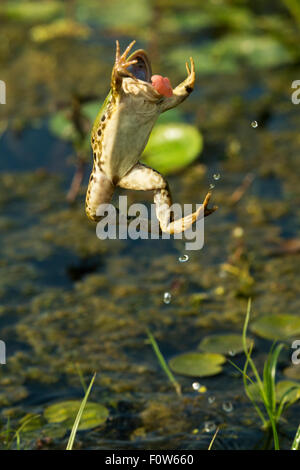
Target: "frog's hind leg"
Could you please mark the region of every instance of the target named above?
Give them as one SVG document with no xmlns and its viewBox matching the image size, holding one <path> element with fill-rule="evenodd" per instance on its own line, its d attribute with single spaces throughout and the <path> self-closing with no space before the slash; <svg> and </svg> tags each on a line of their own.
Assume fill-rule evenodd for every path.
<svg viewBox="0 0 300 470">
<path fill-rule="evenodd" d="M 110 202 L 115 188 L 114 184 L 109 180 L 101 170 L 94 166 L 93 170 L 91 174 L 88 186 L 86 197 L 86 201 L 85 208 L 87 216 L 90 220 L 98 222 L 102 217 L 97 215 L 97 211 L 98 207 L 102 204 L 106 204 Z"/>
<path fill-rule="evenodd" d="M 118 182 L 118 186 L 126 189 L 139 190 L 154 190 L 154 201 L 156 205 L 156 214 L 159 221 L 162 232 L 173 234 L 176 233 L 181 233 L 186 230 L 203 214 L 207 216 L 216 210 L 216 207 L 209 209 L 208 204 L 211 195 L 210 191 L 206 196 L 203 205 L 198 208 L 195 212 L 183 218 L 172 221 L 172 200 L 170 191 L 167 182 L 160 173 L 145 165 L 138 163 Z"/>
</svg>

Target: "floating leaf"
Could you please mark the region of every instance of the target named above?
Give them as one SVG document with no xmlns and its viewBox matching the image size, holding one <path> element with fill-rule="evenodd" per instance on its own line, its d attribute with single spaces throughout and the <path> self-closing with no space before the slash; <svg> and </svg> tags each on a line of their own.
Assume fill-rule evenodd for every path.
<svg viewBox="0 0 300 470">
<path fill-rule="evenodd" d="M 89 2 L 80 2 L 76 12 L 77 18 L 81 21 L 89 23 L 97 23 L 112 30 L 116 29 L 118 33 L 123 30 L 125 34 L 129 32 L 132 37 L 137 37 L 136 33 L 140 34 L 145 31 L 146 28 L 151 20 L 152 14 L 152 10 L 151 5 L 148 0 L 132 0 L 126 3 L 126 8 L 124 8 L 124 0 L 115 0 L 111 2 L 101 2 L 97 1 Z"/>
<path fill-rule="evenodd" d="M 83 105 L 82 108 L 82 112 L 91 122 L 92 123 L 94 122 L 103 104 L 98 100 L 96 101 L 92 101 Z"/>
<path fill-rule="evenodd" d="M 290 390 L 290 392 L 286 396 L 286 402 L 292 404 L 300 398 L 300 383 L 292 381 L 281 381 L 276 384 L 275 390 L 276 392 L 276 401 L 279 403 L 283 396 Z M 259 402 L 263 401 L 261 396 L 259 392 L 259 388 L 257 383 L 248 385 L 248 392 L 254 401 Z"/>
<path fill-rule="evenodd" d="M 239 34 L 229 34 L 216 41 L 207 41 L 201 46 L 195 46 L 189 49 L 190 55 L 197 58 L 197 63 L 201 63 L 201 74 L 222 73 L 233 73 L 239 70 L 243 64 L 247 63 L 249 65 L 258 68 L 264 68 L 273 67 L 284 64 L 291 63 L 294 59 L 293 55 L 289 49 L 277 39 L 269 35 L 253 36 L 255 35 Z M 186 48 L 182 47 L 176 47 L 169 53 L 169 62 L 181 70 L 182 64 L 186 59 Z"/>
<path fill-rule="evenodd" d="M 59 423 L 47 423 L 44 417 L 36 414 L 28 413 L 24 417 L 20 419 L 19 424 L 18 431 L 21 438 L 22 443 L 26 446 L 26 442 L 34 439 L 35 440 L 42 437 L 60 438 L 64 436 L 67 430 L 67 427 L 65 427 Z"/>
<path fill-rule="evenodd" d="M 200 377 L 215 375 L 222 371 L 222 367 L 219 367 L 227 360 L 222 354 L 208 353 L 190 352 L 192 353 L 185 353 L 177 356 L 173 358 L 169 361 L 169 365 L 172 370 L 176 373 L 183 375 L 195 377 L 195 376 Z"/>
<path fill-rule="evenodd" d="M 235 334 L 227 334 L 221 335 L 213 335 L 204 337 L 200 343 L 198 348 L 206 352 L 212 352 L 222 354 L 238 353 L 243 351 L 242 336 Z M 252 340 L 247 337 L 247 343 L 248 349 L 253 341 Z"/>
<path fill-rule="evenodd" d="M 68 117 L 66 111 L 58 111 L 50 117 L 49 122 L 49 128 L 52 133 L 57 137 L 63 140 L 74 142 L 78 142 L 80 138 L 72 122 Z M 90 122 L 91 127 L 96 118 L 98 113 L 101 108 L 101 103 L 98 101 L 92 101 L 94 102 L 87 103 L 82 106 L 82 113 Z M 84 140 L 81 145 L 83 149 L 89 150 L 91 145 L 90 140 L 90 133 L 87 133 Z"/>
<path fill-rule="evenodd" d="M 203 141 L 200 133 L 197 128 L 191 125 L 180 123 L 170 123 L 168 124 L 158 124 L 153 130 L 143 156 L 143 161 L 164 174 L 180 170 L 195 160 L 201 151 L 203 146 Z"/>
<path fill-rule="evenodd" d="M 41 429 L 45 423 L 42 417 L 42 416 L 35 414 L 29 413 L 24 416 L 24 417 L 20 419 L 19 424 L 19 429 L 21 429 L 23 433 L 25 432 L 29 432 L 34 431 L 38 429 Z"/>
<path fill-rule="evenodd" d="M 285 380 L 278 382 L 276 385 L 276 400 L 279 402 L 284 395 L 288 390 L 292 390 L 288 393 L 286 397 L 288 403 L 293 403 L 299 399 L 300 397 L 300 383 L 293 381 L 286 381 Z M 294 390 L 290 389 L 294 388 Z"/>
<path fill-rule="evenodd" d="M 290 62 L 292 59 L 290 52 L 282 43 L 275 38 L 267 35 L 253 36 L 240 34 L 238 35 L 232 34 L 217 42 L 214 47 L 219 47 L 219 54 L 225 56 L 230 53 L 239 60 L 243 59 L 253 66 L 261 68 L 272 67 Z"/>
<path fill-rule="evenodd" d="M 254 333 L 262 337 L 273 340 L 285 340 L 293 337 L 296 335 L 300 334 L 300 318 L 293 315 L 283 314 L 274 314 L 272 315 L 266 315 L 259 318 L 253 322 L 250 328 Z"/>
<path fill-rule="evenodd" d="M 60 38 L 80 38 L 85 39 L 89 36 L 90 32 L 90 28 L 86 26 L 76 22 L 70 19 L 58 19 L 50 24 L 34 26 L 30 31 L 32 39 L 36 42 L 45 42 L 53 39 Z"/>
<path fill-rule="evenodd" d="M 296 365 L 293 365 L 288 367 L 284 369 L 283 374 L 287 377 L 291 379 L 299 380 L 300 382 L 300 364 Z"/>
<path fill-rule="evenodd" d="M 15 21 L 26 22 L 38 22 L 47 21 L 60 14 L 65 10 L 61 2 L 55 1 L 42 1 L 44 2 L 28 1 L 19 2 L 15 1 L 6 2 L 6 3 L 0 7 L 0 15 L 3 15 L 7 18 Z"/>
<path fill-rule="evenodd" d="M 45 409 L 44 414 L 45 417 L 49 423 L 62 423 L 63 426 L 69 429 L 72 427 L 82 401 L 75 400 L 58 403 L 51 405 Z M 78 429 L 81 430 L 92 428 L 98 426 L 106 421 L 109 413 L 106 407 L 100 404 L 91 402 L 86 404 Z"/>
<path fill-rule="evenodd" d="M 189 34 L 193 31 L 200 31 L 198 30 L 205 27 L 209 27 L 213 25 L 213 19 L 211 15 L 199 9 L 198 11 L 186 11 L 182 10 L 180 15 L 176 14 L 170 14 L 162 16 L 160 20 L 160 26 L 161 30 L 163 30 L 165 34 L 167 33 L 171 34 L 183 32 L 188 32 Z"/>
<path fill-rule="evenodd" d="M 65 140 L 69 140 L 71 141 L 76 138 L 76 133 L 73 126 L 72 122 L 68 119 L 63 111 L 59 111 L 50 117 L 49 122 L 49 128 L 50 130 L 53 134 L 61 139 Z"/>
</svg>

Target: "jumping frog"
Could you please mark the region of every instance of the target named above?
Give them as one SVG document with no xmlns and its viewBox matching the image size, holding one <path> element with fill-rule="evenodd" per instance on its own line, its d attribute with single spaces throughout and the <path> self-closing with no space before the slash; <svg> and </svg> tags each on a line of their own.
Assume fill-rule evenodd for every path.
<svg viewBox="0 0 300 470">
<path fill-rule="evenodd" d="M 111 79 L 111 89 L 96 119 L 92 130 L 91 139 L 94 163 L 88 186 L 86 198 L 86 212 L 88 217 L 95 222 L 101 219 L 96 213 L 99 205 L 109 203 L 116 187 L 135 190 L 153 190 L 157 217 L 159 221 L 161 230 L 168 233 L 181 233 L 191 226 L 201 214 L 206 216 L 215 211 L 216 207 L 208 209 L 208 202 L 212 193 L 207 193 L 202 207 L 190 215 L 172 222 L 170 207 L 172 204 L 170 191 L 166 180 L 159 172 L 139 162 L 140 157 L 146 145 L 155 122 L 160 114 L 176 106 L 186 99 L 193 90 L 195 80 L 194 61 L 190 57 L 190 67 L 186 62 L 187 78 L 172 90 L 169 80 L 158 75 L 152 76 L 151 65 L 145 50 L 138 50 L 127 57 L 136 41 L 132 41 L 121 56 L 118 40 L 116 46 L 116 56 Z"/>
</svg>

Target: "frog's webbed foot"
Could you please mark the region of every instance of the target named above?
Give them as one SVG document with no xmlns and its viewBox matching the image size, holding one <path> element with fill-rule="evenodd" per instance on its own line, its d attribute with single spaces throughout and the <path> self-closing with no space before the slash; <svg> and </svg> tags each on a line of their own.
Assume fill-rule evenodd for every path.
<svg viewBox="0 0 300 470">
<path fill-rule="evenodd" d="M 170 196 L 165 188 L 161 190 L 155 191 L 154 197 L 154 201 L 156 205 L 156 213 L 160 223 L 161 230 L 168 233 L 172 234 L 177 233 L 181 233 L 185 231 L 191 227 L 193 223 L 197 221 L 200 218 L 208 216 L 217 210 L 217 206 L 213 206 L 212 208 L 208 208 L 208 203 L 211 196 L 211 192 L 208 192 L 206 196 L 202 205 L 193 213 L 181 218 L 174 221 L 170 222 Z"/>
<path fill-rule="evenodd" d="M 188 91 L 190 92 L 193 90 L 195 82 L 195 68 L 194 61 L 192 57 L 190 57 L 190 60 L 191 64 L 190 69 L 188 62 L 185 63 L 187 72 L 188 75 L 186 79 L 180 86 L 185 85 L 183 86 L 188 87 L 192 90 Z"/>
<path fill-rule="evenodd" d="M 211 192 L 208 192 L 203 203 L 194 213 L 171 222 L 172 214 L 172 203 L 171 194 L 167 182 L 160 173 L 145 165 L 138 163 L 119 181 L 118 186 L 126 189 L 141 190 L 154 190 L 154 201 L 156 205 L 156 214 L 159 221 L 162 232 L 173 234 L 176 233 L 181 233 L 188 229 L 199 217 L 206 217 L 215 211 L 217 207 L 208 208 L 208 204 L 211 196 Z"/>
<path fill-rule="evenodd" d="M 129 66 L 136 64 L 138 60 L 134 59 L 136 60 L 127 61 L 127 58 L 128 54 L 134 45 L 136 41 L 132 41 L 128 46 L 122 55 L 120 53 L 120 47 L 118 39 L 116 42 L 116 53 L 115 62 L 112 75 L 113 81 L 119 81 L 123 78 L 126 77 L 130 77 L 134 79 L 136 79 L 132 73 L 127 70 Z"/>
</svg>

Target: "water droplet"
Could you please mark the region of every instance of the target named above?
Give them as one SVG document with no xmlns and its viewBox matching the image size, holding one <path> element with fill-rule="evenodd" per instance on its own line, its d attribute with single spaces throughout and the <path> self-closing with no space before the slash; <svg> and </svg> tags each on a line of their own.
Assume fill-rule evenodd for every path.
<svg viewBox="0 0 300 470">
<path fill-rule="evenodd" d="M 164 295 L 163 300 L 165 304 L 169 304 L 171 301 L 171 294 L 169 292 L 165 292 Z"/>
<path fill-rule="evenodd" d="M 195 382 L 192 384 L 192 388 L 197 391 L 198 390 L 199 390 L 201 385 L 200 384 L 199 382 Z"/>
<path fill-rule="evenodd" d="M 217 181 L 220 179 L 220 175 L 221 174 L 217 173 L 213 175 L 214 180 Z"/>
<path fill-rule="evenodd" d="M 208 398 L 208 402 L 209 404 L 213 404 L 215 401 L 215 396 L 211 395 L 213 396 L 209 396 Z"/>
<path fill-rule="evenodd" d="M 252 128 L 257 128 L 258 126 L 258 125 L 257 121 L 252 121 L 251 124 Z"/>
<path fill-rule="evenodd" d="M 178 258 L 179 262 L 184 263 L 182 262 L 187 262 L 189 260 L 189 256 L 186 254 L 184 255 L 183 255 Z"/>
<path fill-rule="evenodd" d="M 212 421 L 208 421 L 204 423 L 204 428 L 205 432 L 209 433 L 210 432 L 214 432 L 216 429 L 216 424 Z"/>
<path fill-rule="evenodd" d="M 234 355 L 235 357 L 235 353 L 236 354 L 234 350 L 230 350 L 229 349 L 228 354 L 233 357 Z"/>
<path fill-rule="evenodd" d="M 192 384 L 192 388 L 196 391 L 197 391 L 202 394 L 207 392 L 207 388 L 203 385 L 202 386 L 199 382 L 195 382 Z"/>
<path fill-rule="evenodd" d="M 214 189 L 215 187 L 215 186 L 212 182 L 209 186 L 209 189 Z"/>
<path fill-rule="evenodd" d="M 223 402 L 222 407 L 225 412 L 229 413 L 233 411 L 233 406 L 231 402 L 229 401 L 225 402 Z"/>
</svg>

